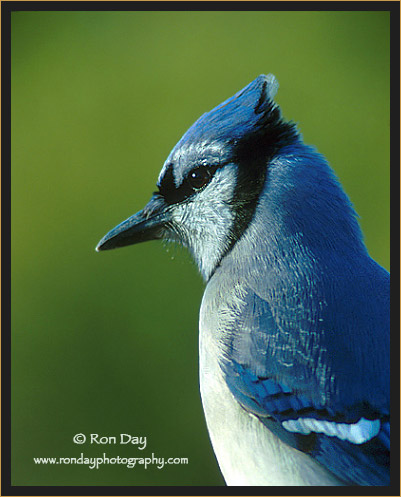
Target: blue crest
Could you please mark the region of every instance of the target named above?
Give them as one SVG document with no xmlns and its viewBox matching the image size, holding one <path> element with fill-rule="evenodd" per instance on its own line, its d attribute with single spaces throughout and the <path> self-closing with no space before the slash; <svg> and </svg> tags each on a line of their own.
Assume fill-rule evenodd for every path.
<svg viewBox="0 0 401 497">
<path fill-rule="evenodd" d="M 283 121 L 279 108 L 273 99 L 278 89 L 278 82 L 272 74 L 259 76 L 244 88 L 212 110 L 202 115 L 188 130 L 174 148 L 166 161 L 166 165 L 185 159 L 188 163 L 213 164 L 221 165 L 235 159 L 240 160 L 242 155 L 246 155 L 248 162 L 252 155 L 263 155 L 263 158 L 274 155 L 279 148 L 296 140 L 297 134 L 294 123 Z"/>
</svg>

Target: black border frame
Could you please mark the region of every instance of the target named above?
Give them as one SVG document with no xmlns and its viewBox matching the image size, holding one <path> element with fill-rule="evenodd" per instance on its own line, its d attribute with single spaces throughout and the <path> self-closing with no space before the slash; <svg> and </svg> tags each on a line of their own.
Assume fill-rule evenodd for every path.
<svg viewBox="0 0 401 497">
<path fill-rule="evenodd" d="M 128 486 L 12 486 L 11 481 L 11 467 L 10 463 L 11 447 L 11 312 L 11 121 L 11 13 L 15 11 L 142 11 L 146 10 L 173 11 L 197 10 L 202 11 L 275 11 L 282 10 L 305 11 L 390 11 L 391 60 L 390 77 L 391 119 L 390 142 L 391 179 L 390 198 L 392 239 L 391 244 L 393 277 L 391 282 L 392 332 L 391 356 L 393 365 L 392 378 L 392 407 L 393 419 L 399 420 L 400 390 L 400 377 L 396 374 L 395 365 L 399 363 L 400 340 L 399 336 L 400 322 L 398 297 L 400 285 L 399 277 L 400 229 L 400 140 L 400 3 L 396 1 L 284 1 L 162 1 L 106 1 L 1 1 L 1 64 L 2 80 L 1 103 L 2 144 L 1 157 L 1 193 L 2 197 L 1 228 L 2 239 L 1 264 L 2 313 L 1 318 L 1 361 L 2 439 L 1 444 L 2 472 L 1 495 L 6 496 L 39 495 L 43 496 L 58 495 L 62 496 L 77 495 L 121 496 L 140 495 L 264 495 L 268 494 L 283 495 L 339 495 L 338 487 L 296 487 L 275 487 L 273 492 L 267 492 L 267 487 L 220 487 L 210 486 L 188 487 L 168 486 L 162 487 Z M 391 459 L 391 485 L 387 487 L 348 487 L 341 491 L 341 495 L 400 495 L 400 485 L 399 426 L 393 422 L 392 443 L 399 451 L 392 450 Z"/>
</svg>

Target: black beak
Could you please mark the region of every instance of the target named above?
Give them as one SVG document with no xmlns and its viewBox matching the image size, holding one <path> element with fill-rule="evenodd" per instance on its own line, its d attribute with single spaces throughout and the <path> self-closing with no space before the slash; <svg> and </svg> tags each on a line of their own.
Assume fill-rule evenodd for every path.
<svg viewBox="0 0 401 497">
<path fill-rule="evenodd" d="M 166 225 L 170 219 L 170 213 L 167 205 L 159 194 L 154 194 L 148 204 L 140 211 L 127 219 L 113 229 L 102 238 L 96 247 L 96 251 L 101 251 L 138 243 L 151 240 L 162 239 Z"/>
</svg>

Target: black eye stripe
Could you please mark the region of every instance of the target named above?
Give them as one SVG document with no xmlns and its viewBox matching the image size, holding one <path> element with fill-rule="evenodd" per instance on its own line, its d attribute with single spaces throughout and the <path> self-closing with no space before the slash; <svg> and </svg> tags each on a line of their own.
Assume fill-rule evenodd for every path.
<svg viewBox="0 0 401 497">
<path fill-rule="evenodd" d="M 196 193 L 210 182 L 219 166 L 198 166 L 190 170 L 183 180 L 180 186 L 177 188 L 174 181 L 173 168 L 171 165 L 166 171 L 159 186 L 159 192 L 168 204 L 175 204 L 183 201 Z"/>
</svg>

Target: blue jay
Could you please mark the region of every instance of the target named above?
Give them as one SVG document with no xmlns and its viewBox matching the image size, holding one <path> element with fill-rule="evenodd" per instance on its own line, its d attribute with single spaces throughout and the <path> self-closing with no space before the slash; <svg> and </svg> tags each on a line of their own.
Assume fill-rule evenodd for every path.
<svg viewBox="0 0 401 497">
<path fill-rule="evenodd" d="M 278 85 L 274 75 L 261 75 L 232 97 L 200 117 L 175 146 L 164 164 L 157 182 L 158 190 L 144 208 L 109 232 L 97 245 L 98 251 L 161 238 L 178 242 L 189 248 L 206 283 L 200 313 L 200 391 L 210 438 L 227 485 L 313 486 L 318 485 L 389 485 L 390 412 L 389 405 L 389 273 L 369 257 L 354 209 L 324 157 L 313 148 L 304 144 L 295 124 L 284 120 L 274 98 Z"/>
</svg>

